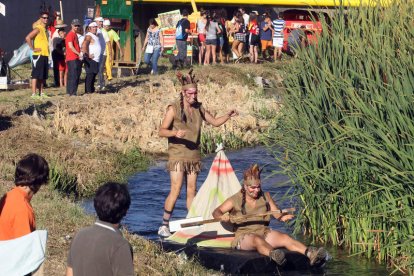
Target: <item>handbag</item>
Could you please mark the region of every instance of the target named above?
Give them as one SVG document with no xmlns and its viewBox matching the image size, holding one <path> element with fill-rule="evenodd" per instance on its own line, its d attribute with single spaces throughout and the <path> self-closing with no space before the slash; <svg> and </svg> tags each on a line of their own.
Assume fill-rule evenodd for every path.
<svg viewBox="0 0 414 276">
<path fill-rule="evenodd" d="M 154 51 L 154 46 L 152 45 L 147 45 L 146 48 L 145 53 L 152 54 Z"/>
<path fill-rule="evenodd" d="M 228 38 L 229 43 L 233 43 L 234 41 L 234 36 L 233 35 L 229 35 Z"/>
</svg>

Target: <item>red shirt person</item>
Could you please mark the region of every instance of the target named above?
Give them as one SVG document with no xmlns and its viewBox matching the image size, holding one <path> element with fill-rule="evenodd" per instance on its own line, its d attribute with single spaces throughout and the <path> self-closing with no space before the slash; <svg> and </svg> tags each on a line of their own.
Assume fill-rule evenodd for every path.
<svg viewBox="0 0 414 276">
<path fill-rule="evenodd" d="M 49 169 L 48 164 L 44 158 L 36 154 L 28 154 L 19 161 L 16 167 L 15 176 L 15 183 L 16 187 L 3 196 L 0 202 L 0 240 L 9 240 L 21 237 L 31 233 L 36 229 L 35 218 L 33 210 L 30 202 L 34 194 L 36 194 L 42 185 L 48 183 Z"/>
<path fill-rule="evenodd" d="M 66 91 L 67 95 L 72 96 L 77 95 L 77 90 L 80 78 L 81 70 L 82 62 L 81 64 L 82 54 L 80 50 L 80 47 L 77 34 L 80 32 L 81 24 L 79 19 L 73 19 L 71 25 L 71 31 L 67 35 L 65 40 L 66 46 L 66 57 L 67 69 L 68 73 L 67 80 Z"/>
</svg>

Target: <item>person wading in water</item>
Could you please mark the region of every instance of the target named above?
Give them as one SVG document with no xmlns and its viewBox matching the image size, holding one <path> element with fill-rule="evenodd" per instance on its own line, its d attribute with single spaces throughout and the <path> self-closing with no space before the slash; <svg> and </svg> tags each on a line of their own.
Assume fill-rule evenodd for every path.
<svg viewBox="0 0 414 276">
<path fill-rule="evenodd" d="M 197 101 L 197 79 L 196 81 L 191 69 L 188 75 L 183 75 L 180 71 L 176 74 L 182 86 L 182 91 L 178 100 L 168 106 L 166 113 L 159 130 L 159 137 L 168 137 L 168 149 L 169 157 L 167 165 L 167 169 L 170 173 L 171 185 L 171 190 L 165 201 L 163 219 L 162 225 L 159 229 L 158 234 L 162 237 L 167 237 L 171 235 L 169 228 L 169 221 L 182 186 L 185 177 L 186 178 L 187 190 L 187 196 L 186 205 L 188 210 L 196 193 L 196 180 L 201 168 L 200 143 L 201 129 L 202 122 L 205 121 L 216 127 L 220 126 L 234 116 L 239 115 L 235 109 L 229 111 L 224 115 L 217 118 L 213 117 L 209 112 L 205 110 L 201 103 Z"/>
<path fill-rule="evenodd" d="M 327 253 L 324 248 L 307 247 L 300 242 L 292 238 L 288 235 L 272 229 L 269 226 L 271 215 L 251 217 L 247 219 L 238 218 L 243 215 L 264 213 L 268 211 L 275 211 L 280 210 L 268 192 L 263 192 L 261 188 L 260 171 L 258 164 L 250 166 L 244 173 L 243 178 L 243 185 L 241 191 L 230 197 L 214 210 L 213 217 L 219 219 L 223 222 L 233 222 L 235 229 L 235 238 L 232 242 L 232 247 L 239 250 L 254 250 L 263 255 L 268 256 L 280 266 L 283 266 L 286 262 L 284 251 L 277 248 L 284 248 L 290 251 L 298 252 L 308 257 L 311 266 L 321 266 L 326 261 Z M 293 215 L 284 213 L 277 213 L 272 216 L 280 221 L 285 222 L 293 218 Z"/>
</svg>

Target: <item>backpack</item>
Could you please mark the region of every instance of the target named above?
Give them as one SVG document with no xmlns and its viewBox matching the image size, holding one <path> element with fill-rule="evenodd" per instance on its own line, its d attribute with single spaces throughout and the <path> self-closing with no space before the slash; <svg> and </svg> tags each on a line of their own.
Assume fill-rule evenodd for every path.
<svg viewBox="0 0 414 276">
<path fill-rule="evenodd" d="M 175 35 L 176 39 L 181 40 L 185 39 L 184 38 L 182 26 L 182 23 L 183 19 L 182 19 L 178 21 L 176 27 L 176 31 Z"/>
</svg>

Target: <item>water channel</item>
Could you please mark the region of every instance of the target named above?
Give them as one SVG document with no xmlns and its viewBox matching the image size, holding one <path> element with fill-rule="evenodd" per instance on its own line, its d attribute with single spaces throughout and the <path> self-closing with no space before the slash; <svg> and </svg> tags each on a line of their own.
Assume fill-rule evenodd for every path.
<svg viewBox="0 0 414 276">
<path fill-rule="evenodd" d="M 128 181 L 132 199 L 131 206 L 126 217 L 124 218 L 123 223 L 132 232 L 152 240 L 158 239 L 157 232 L 161 222 L 164 201 L 169 191 L 169 176 L 165 169 L 165 165 L 166 161 L 159 161 L 145 172 L 141 172 L 134 175 Z M 239 180 L 242 178 L 242 173 L 250 164 L 257 163 L 262 166 L 266 164 L 262 176 L 262 190 L 269 191 L 272 195 L 276 195 L 276 201 L 284 195 L 290 187 L 279 185 L 287 181 L 287 177 L 282 175 L 275 175 L 273 172 L 278 170 L 278 164 L 271 154 L 270 155 L 264 147 L 253 147 L 225 153 L 226 154 L 234 169 Z M 333 259 L 326 265 L 323 275 L 387 275 L 391 272 L 386 270 L 385 266 L 356 256 L 349 257 L 347 252 L 337 248 L 325 246 L 328 250 Z M 185 196 L 184 187 L 174 210 L 173 220 L 186 217 Z M 198 178 L 197 187 L 200 187 L 206 178 L 213 159 L 215 154 L 203 158 L 203 169 Z M 286 224 L 273 220 L 270 227 L 286 233 L 291 233 L 292 229 Z M 83 204 L 88 213 L 94 213 L 93 204 L 90 200 Z M 282 275 L 304 275 L 298 272 L 291 271 Z M 283 204 L 279 204 L 282 208 L 291 207 Z M 300 236 L 295 238 L 303 240 Z"/>
</svg>

